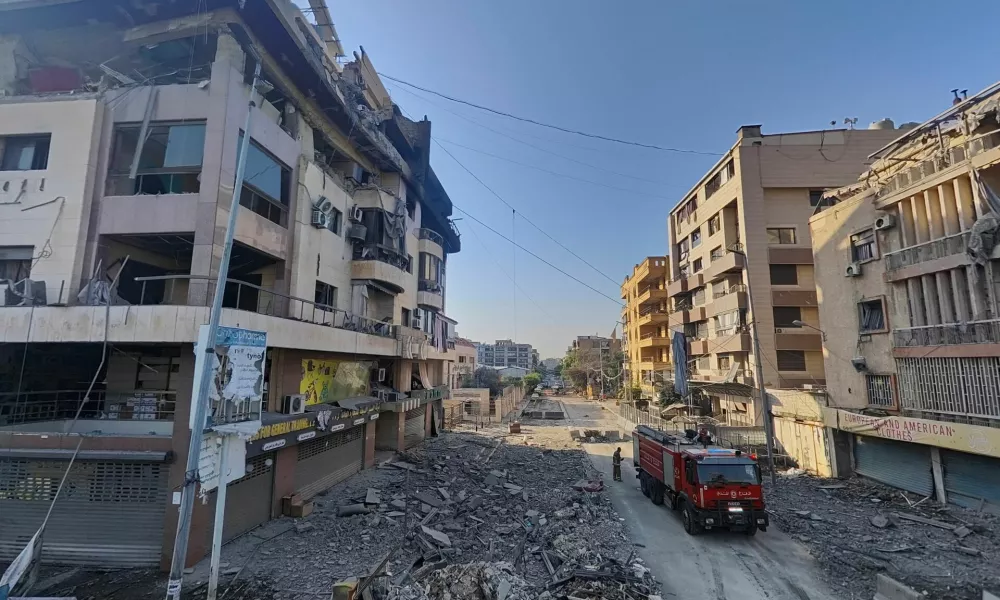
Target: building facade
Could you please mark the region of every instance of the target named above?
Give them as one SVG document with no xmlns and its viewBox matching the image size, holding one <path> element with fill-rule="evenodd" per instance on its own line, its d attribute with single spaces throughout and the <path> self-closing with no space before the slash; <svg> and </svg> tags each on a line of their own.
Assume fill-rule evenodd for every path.
<svg viewBox="0 0 1000 600">
<path fill-rule="evenodd" d="M 822 266 L 816 277 L 821 321 L 827 336 L 825 363 L 830 402 L 826 421 L 838 436 L 840 466 L 910 491 L 958 504 L 1000 511 L 1000 479 L 994 475 L 1000 465 L 1000 299 L 1000 250 L 994 244 L 1000 192 L 1000 85 L 996 85 L 904 133 L 872 155 L 872 165 L 855 184 L 830 193 L 836 204 L 811 219 L 815 263 Z"/>
<path fill-rule="evenodd" d="M 463 381 L 473 376 L 478 366 L 477 361 L 477 350 L 475 344 L 470 340 L 463 338 L 455 338 L 455 344 L 456 358 L 452 366 L 453 377 L 452 384 L 453 388 L 463 387 Z"/>
<path fill-rule="evenodd" d="M 687 339 L 687 370 L 724 421 L 741 424 L 761 424 L 762 412 L 752 404 L 752 386 L 761 384 L 769 388 L 799 388 L 826 385 L 808 218 L 819 208 L 824 190 L 852 183 L 863 170 L 869 154 L 899 134 L 881 129 L 820 131 L 784 134 L 762 134 L 760 126 L 743 126 L 734 145 L 669 214 L 669 249 L 669 284 L 663 295 L 670 300 L 668 322 L 658 327 L 651 347 L 668 347 L 667 329 L 683 331 Z M 755 356 L 749 325 L 756 322 L 762 356 Z M 753 381 L 757 359 L 761 364 L 764 382 Z M 749 292 L 752 288 L 755 313 L 751 312 Z"/>
<path fill-rule="evenodd" d="M 487 344 L 481 343 L 477 345 L 477 361 L 479 365 L 500 368 L 509 366 L 532 370 L 538 363 L 538 352 L 530 344 L 522 343 L 515 343 L 511 340 L 496 340 L 495 344 Z"/>
<path fill-rule="evenodd" d="M 0 2 L 0 285 L 5 289 L 0 314 L 0 490 L 0 514 L 18 516 L 0 524 L 0 561 L 14 558 L 44 518 L 49 501 L 79 439 L 82 445 L 55 519 L 46 528 L 46 556 L 50 561 L 107 566 L 169 565 L 177 516 L 170 492 L 183 486 L 194 377 L 194 345 L 213 299 L 243 137 L 249 137 L 221 324 L 266 333 L 261 429 L 248 446 L 249 473 L 229 485 L 224 540 L 279 515 L 283 496 L 310 497 L 373 462 L 375 448 L 396 449 L 418 443 L 433 427 L 455 358 L 453 321 L 444 314 L 447 256 L 460 250 L 450 199 L 428 162 L 431 123 L 403 118 L 363 52 L 347 63 L 331 24 L 316 26 L 288 0 L 266 3 L 210 0 L 200 5 L 85 0 L 62 5 L 54 22 L 47 2 Z M 195 505 L 188 563 L 203 557 L 210 540 L 214 493 Z M 262 76 L 255 93 L 250 89 L 258 65 Z"/>
<path fill-rule="evenodd" d="M 625 354 L 627 375 L 633 385 L 648 385 L 671 377 L 669 317 L 667 292 L 668 276 L 668 256 L 656 256 L 647 258 L 635 266 L 631 275 L 626 278 L 621 287 L 621 297 L 624 302 L 622 313 L 622 350 Z"/>
</svg>

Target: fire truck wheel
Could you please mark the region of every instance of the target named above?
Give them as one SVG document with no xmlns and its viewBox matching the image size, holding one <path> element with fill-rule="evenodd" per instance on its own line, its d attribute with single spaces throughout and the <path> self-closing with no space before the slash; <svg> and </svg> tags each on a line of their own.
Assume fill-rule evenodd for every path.
<svg viewBox="0 0 1000 600">
<path fill-rule="evenodd" d="M 648 475 L 643 471 L 640 475 L 640 484 L 643 495 L 650 498 L 649 480 Z"/>
<path fill-rule="evenodd" d="M 656 505 L 662 505 L 664 501 L 664 485 L 657 480 L 652 481 L 651 498 L 652 502 Z"/>
<path fill-rule="evenodd" d="M 755 535 L 757 531 L 757 526 L 752 524 L 745 530 L 745 534 L 749 537 L 751 537 Z"/>
<path fill-rule="evenodd" d="M 700 534 L 702 529 L 696 520 L 690 505 L 685 502 L 683 506 L 682 517 L 683 526 L 687 534 L 694 536 Z"/>
</svg>

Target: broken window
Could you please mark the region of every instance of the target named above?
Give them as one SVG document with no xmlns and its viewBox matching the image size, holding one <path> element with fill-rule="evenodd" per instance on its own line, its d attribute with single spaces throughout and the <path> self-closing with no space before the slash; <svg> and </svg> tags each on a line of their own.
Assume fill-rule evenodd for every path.
<svg viewBox="0 0 1000 600">
<path fill-rule="evenodd" d="M 204 148 L 205 123 L 191 123 L 173 124 L 155 123 L 149 125 L 145 140 L 141 140 L 142 128 L 140 124 L 116 127 L 108 183 L 108 195 L 147 195 L 198 193 Z M 139 155 L 135 180 L 129 177 L 137 151 Z"/>
<path fill-rule="evenodd" d="M 248 153 L 244 171 L 244 182 L 240 197 L 241 205 L 277 224 L 286 227 L 291 177 L 291 170 L 277 160 L 251 140 L 248 146 Z M 243 133 L 239 135 L 238 148 L 242 148 Z M 237 155 L 237 165 L 240 160 Z"/>
<path fill-rule="evenodd" d="M 315 285 L 315 294 L 314 301 L 318 308 L 325 311 L 331 311 L 336 308 L 336 288 L 322 281 L 316 280 Z"/>
<path fill-rule="evenodd" d="M 50 134 L 38 135 L 8 136 L 0 138 L 0 171 L 14 171 L 43 170 L 47 168 L 50 145 Z"/>
<path fill-rule="evenodd" d="M 868 229 L 857 234 L 852 235 L 850 239 L 851 243 L 851 258 L 853 262 L 867 262 L 878 258 L 878 252 L 874 230 Z"/>
<path fill-rule="evenodd" d="M 884 309 L 882 298 L 858 302 L 859 328 L 859 333 L 872 333 L 886 331 L 886 325 Z"/>
<path fill-rule="evenodd" d="M 34 252 L 34 247 L 30 246 L 0 246 L 0 280 L 9 280 L 15 282 L 19 282 L 30 277 L 31 263 Z"/>
<path fill-rule="evenodd" d="M 713 235 L 718 232 L 721 228 L 721 213 L 718 213 L 709 220 L 708 224 L 709 236 Z"/>
</svg>

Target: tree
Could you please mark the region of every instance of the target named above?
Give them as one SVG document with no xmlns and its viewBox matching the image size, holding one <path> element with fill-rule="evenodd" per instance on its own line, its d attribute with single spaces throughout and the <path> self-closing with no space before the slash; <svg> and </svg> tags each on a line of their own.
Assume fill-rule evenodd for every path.
<svg viewBox="0 0 1000 600">
<path fill-rule="evenodd" d="M 475 372 L 473 376 L 473 386 L 479 388 L 488 388 L 492 396 L 498 395 L 502 390 L 503 387 L 499 373 L 496 369 L 485 367 L 479 367 Z"/>
<path fill-rule="evenodd" d="M 524 388 L 524 394 L 531 394 L 540 384 L 542 380 L 541 376 L 536 373 L 529 373 L 524 377 L 522 381 Z"/>
</svg>

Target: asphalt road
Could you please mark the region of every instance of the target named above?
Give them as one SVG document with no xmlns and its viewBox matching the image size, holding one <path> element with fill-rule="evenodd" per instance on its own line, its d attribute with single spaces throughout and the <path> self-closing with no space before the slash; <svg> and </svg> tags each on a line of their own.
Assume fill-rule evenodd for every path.
<svg viewBox="0 0 1000 600">
<path fill-rule="evenodd" d="M 696 537 L 685 534 L 679 516 L 666 506 L 656 506 L 641 493 L 631 458 L 633 445 L 630 441 L 617 444 L 583 444 L 593 465 L 604 474 L 607 492 L 620 516 L 624 518 L 635 542 L 643 545 L 638 550 L 655 577 L 663 584 L 664 598 L 693 598 L 719 600 L 839 600 L 820 579 L 817 565 L 805 548 L 772 526 L 750 539 L 745 534 L 720 531 L 706 532 Z M 596 403 L 581 398 L 562 398 L 570 426 L 613 430 L 617 425 L 616 419 Z M 618 445 L 623 449 L 623 482 L 613 482 L 611 456 Z"/>
</svg>

